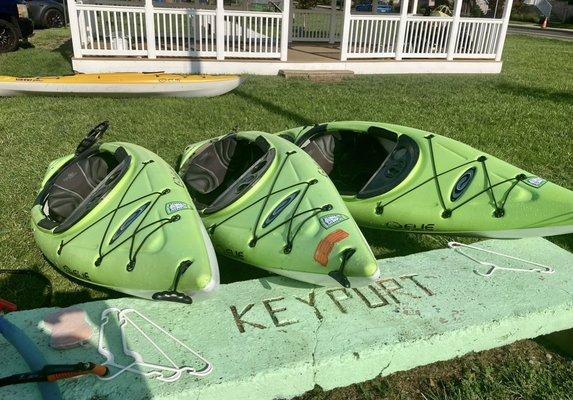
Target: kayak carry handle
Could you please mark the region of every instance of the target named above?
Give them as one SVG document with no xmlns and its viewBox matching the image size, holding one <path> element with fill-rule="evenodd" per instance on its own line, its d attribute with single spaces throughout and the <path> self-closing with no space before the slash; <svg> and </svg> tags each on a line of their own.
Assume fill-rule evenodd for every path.
<svg viewBox="0 0 573 400">
<path fill-rule="evenodd" d="M 192 265 L 193 261 L 188 260 L 182 262 L 178 267 L 177 271 L 175 275 L 173 283 L 170 290 L 154 293 L 152 297 L 154 300 L 158 300 L 176 302 L 187 304 L 192 304 L 192 298 L 184 293 L 180 292 L 177 290 L 179 282 L 182 276 L 188 269 Z"/>
<path fill-rule="evenodd" d="M 77 147 L 75 153 L 75 157 L 92 147 L 98 140 L 102 138 L 104 133 L 106 132 L 109 127 L 109 121 L 103 121 L 92 129 L 81 141 Z"/>
</svg>

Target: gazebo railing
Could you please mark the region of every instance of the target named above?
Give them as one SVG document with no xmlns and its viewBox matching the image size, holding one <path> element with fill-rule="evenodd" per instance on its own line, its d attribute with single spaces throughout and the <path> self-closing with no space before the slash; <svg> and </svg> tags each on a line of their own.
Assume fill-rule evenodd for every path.
<svg viewBox="0 0 573 400">
<path fill-rule="evenodd" d="M 350 18 L 346 58 L 351 59 L 393 58 L 397 56 L 397 51 L 399 44 L 399 32 L 400 16 L 351 14 Z M 448 58 L 448 49 L 453 23 L 453 18 L 443 17 L 424 17 L 408 15 L 405 19 L 405 25 L 400 55 L 403 58 Z M 477 58 L 488 59 L 495 58 L 503 20 L 486 18 L 460 18 L 454 45 L 453 58 Z"/>
<path fill-rule="evenodd" d="M 291 22 L 291 41 L 328 42 L 333 43 L 341 40 L 343 19 L 343 11 L 318 8 L 309 10 L 305 9 L 296 9 L 292 11 Z"/>
<path fill-rule="evenodd" d="M 348 51 L 348 58 L 385 58 L 395 56 L 395 51 L 396 38 L 400 18 L 395 16 L 389 16 L 367 15 L 361 14 L 359 15 L 351 15 L 350 21 Z"/>
<path fill-rule="evenodd" d="M 180 9 L 162 8 L 155 8 L 154 13 L 154 23 L 156 38 L 155 43 L 157 56 L 175 57 L 180 56 L 203 57 L 214 57 L 216 54 L 216 26 L 215 19 L 216 15 L 215 11 L 209 10 Z"/>
<path fill-rule="evenodd" d="M 68 0 L 74 55 L 77 59 L 85 56 L 164 57 L 236 58 L 261 58 L 287 60 L 289 40 L 341 42 L 341 60 L 394 58 L 398 60 L 422 58 L 431 59 L 491 59 L 500 60 L 509 18 L 509 10 L 504 10 L 503 19 L 481 18 L 460 18 L 461 0 L 457 0 L 454 17 L 424 17 L 407 14 L 407 0 L 399 15 L 350 13 L 350 2 L 346 3 L 344 12 L 334 9 L 294 10 L 290 13 L 288 0 L 281 12 L 265 12 L 225 10 L 222 0 L 218 0 L 216 10 L 154 5 L 151 0 L 105 4 L 84 4 L 79 0 Z M 348 17 L 343 21 L 344 13 Z"/>
<path fill-rule="evenodd" d="M 147 55 L 148 51 L 146 38 L 147 32 L 145 13 L 144 7 L 132 6 L 110 6 L 102 7 L 98 5 L 82 4 L 77 7 L 78 28 L 80 39 L 80 49 L 82 55 L 107 55 L 114 56 L 125 55 L 142 56 Z"/>
<path fill-rule="evenodd" d="M 448 40 L 453 18 L 434 17 L 409 17 L 407 20 L 403 46 L 402 53 L 403 57 L 414 58 L 444 58 L 447 56 Z"/>
<path fill-rule="evenodd" d="M 281 33 L 282 15 L 279 13 L 240 11 L 225 11 L 225 31 L 224 35 L 225 45 L 224 52 L 225 56 L 235 57 L 258 58 L 280 58 L 281 46 L 280 39 Z"/>
<path fill-rule="evenodd" d="M 222 37 L 217 34 L 217 10 L 152 6 L 151 2 L 131 5 L 83 4 L 70 1 L 70 7 L 72 38 L 76 37 L 74 44 L 74 53 L 76 57 L 91 56 L 146 56 L 150 58 L 161 57 L 215 57 L 219 55 L 218 40 L 222 45 L 220 51 L 222 57 L 249 58 L 286 58 L 281 45 L 283 14 L 271 12 L 234 11 L 228 10 L 222 11 Z"/>
<path fill-rule="evenodd" d="M 496 48 L 497 48 L 503 21 L 501 19 L 461 18 L 455 48 L 454 57 L 461 58 L 496 58 Z"/>
</svg>

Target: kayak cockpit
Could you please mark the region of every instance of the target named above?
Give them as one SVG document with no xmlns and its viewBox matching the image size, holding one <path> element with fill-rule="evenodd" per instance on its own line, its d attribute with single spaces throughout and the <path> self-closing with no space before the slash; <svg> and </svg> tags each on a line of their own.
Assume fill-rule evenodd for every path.
<svg viewBox="0 0 573 400">
<path fill-rule="evenodd" d="M 56 172 L 48 181 L 36 199 L 35 204 L 40 205 L 45 218 L 39 221 L 38 225 L 45 229 L 54 230 L 54 233 L 59 233 L 68 229 L 79 221 L 93 209 L 119 182 L 129 167 L 131 158 L 127 153 L 124 148 L 120 147 L 113 153 L 100 150 L 99 146 L 95 146 L 74 157 Z"/>
<path fill-rule="evenodd" d="M 357 131 L 349 129 L 327 129 L 326 125 L 319 125 L 306 133 L 296 143 L 309 154 L 329 176 L 341 195 L 355 196 L 359 198 L 369 198 L 383 194 L 395 187 L 407 177 L 417 162 L 419 155 L 419 148 L 415 141 L 406 135 L 399 135 L 389 130 L 379 127 L 372 126 L 365 131 Z"/>
<path fill-rule="evenodd" d="M 197 207 L 207 214 L 216 212 L 226 207 L 238 199 L 262 177 L 274 160 L 277 151 L 261 136 L 252 141 L 234 134 L 230 134 L 220 139 L 209 143 L 197 151 L 181 168 L 181 175 Z"/>
</svg>

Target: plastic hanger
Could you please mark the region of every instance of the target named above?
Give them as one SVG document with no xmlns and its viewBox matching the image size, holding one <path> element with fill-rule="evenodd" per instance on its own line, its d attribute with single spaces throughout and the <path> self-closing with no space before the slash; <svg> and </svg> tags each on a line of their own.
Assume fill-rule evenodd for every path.
<svg viewBox="0 0 573 400">
<path fill-rule="evenodd" d="M 553 268 L 545 265 L 515 257 L 505 254 L 481 248 L 476 246 L 463 244 L 458 242 L 453 241 L 448 243 L 448 246 L 471 260 L 489 268 L 485 273 L 475 270 L 473 271 L 478 275 L 486 277 L 491 277 L 496 270 L 500 270 L 516 272 L 526 272 L 533 273 L 531 272 L 540 273 L 551 274 L 555 272 Z M 502 267 L 496 264 L 478 259 L 469 255 L 461 250 L 462 248 L 466 248 L 475 250 L 505 258 L 517 261 L 535 266 L 536 267 L 527 269 L 507 267 Z"/>
<path fill-rule="evenodd" d="M 195 376 L 206 376 L 212 371 L 213 367 L 211 363 L 195 351 L 144 315 L 136 310 L 132 309 L 128 309 L 108 308 L 102 312 L 98 344 L 98 352 L 106 358 L 104 365 L 116 367 L 120 371 L 105 377 L 99 377 L 103 380 L 110 380 L 114 379 L 126 371 L 142 375 L 148 378 L 166 382 L 174 382 L 181 378 L 185 372 Z M 128 316 L 134 314 L 140 317 L 155 328 L 161 331 L 163 335 L 174 341 L 205 363 L 205 367 L 200 370 L 186 366 L 178 366 L 172 358 Z M 162 365 L 146 362 L 139 352 L 129 348 L 126 337 L 125 329 L 127 325 L 131 325 L 164 357 L 169 361 L 170 365 Z M 113 313 L 117 313 L 121 336 L 122 345 L 124 354 L 133 358 L 134 360 L 131 364 L 127 365 L 118 364 L 115 360 L 114 354 L 104 345 L 104 328 L 109 321 L 109 316 Z M 141 370 L 142 366 L 144 368 L 152 368 L 152 371 L 146 372 Z M 164 373 L 170 373 L 167 377 Z"/>
</svg>

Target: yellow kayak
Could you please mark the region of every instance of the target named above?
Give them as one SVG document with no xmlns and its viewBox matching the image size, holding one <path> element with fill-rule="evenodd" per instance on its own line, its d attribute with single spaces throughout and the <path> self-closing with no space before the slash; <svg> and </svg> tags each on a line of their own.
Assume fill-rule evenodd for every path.
<svg viewBox="0 0 573 400">
<path fill-rule="evenodd" d="M 65 76 L 35 77 L 22 77 L 0 76 L 0 96 L 41 95 L 58 95 L 67 94 L 71 95 L 124 96 L 199 97 L 211 97 L 226 93 L 241 85 L 242 79 L 238 76 L 226 76 L 192 75 L 157 73 L 107 73 L 105 74 L 80 74 Z"/>
</svg>

